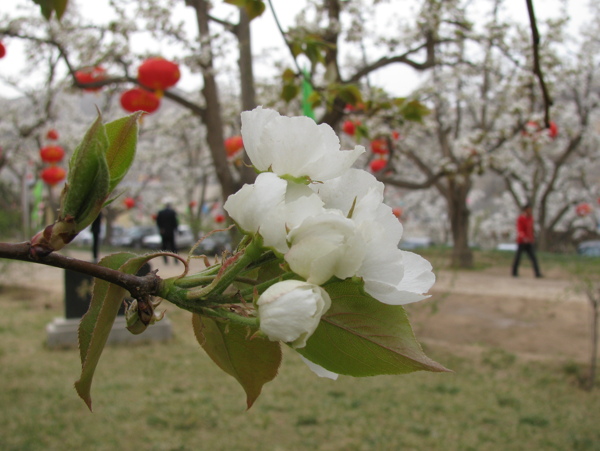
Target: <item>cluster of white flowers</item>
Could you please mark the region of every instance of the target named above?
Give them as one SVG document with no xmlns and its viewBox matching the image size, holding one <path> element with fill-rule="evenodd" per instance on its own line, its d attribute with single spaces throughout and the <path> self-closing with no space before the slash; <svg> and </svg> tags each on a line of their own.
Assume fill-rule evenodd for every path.
<svg viewBox="0 0 600 451">
<path fill-rule="evenodd" d="M 402 225 L 383 201 L 384 185 L 366 171 L 350 168 L 365 148 L 361 146 L 342 152 L 338 137 L 328 125 L 318 125 L 308 117 L 282 117 L 275 111 L 259 107 L 252 111 L 242 113 L 242 135 L 246 151 L 256 169 L 261 171 L 253 185 L 246 185 L 227 200 L 224 207 L 244 232 L 251 235 L 260 234 L 265 245 L 283 257 L 292 271 L 305 281 L 279 282 L 263 293 L 257 303 L 261 329 L 270 339 L 284 341 L 295 347 L 303 347 L 332 302 L 321 286 L 333 277 L 344 279 L 353 277 L 362 278 L 366 292 L 379 301 L 387 304 L 400 305 L 422 300 L 435 281 L 429 262 L 418 255 L 400 250 L 398 246 L 402 233 Z"/>
</svg>

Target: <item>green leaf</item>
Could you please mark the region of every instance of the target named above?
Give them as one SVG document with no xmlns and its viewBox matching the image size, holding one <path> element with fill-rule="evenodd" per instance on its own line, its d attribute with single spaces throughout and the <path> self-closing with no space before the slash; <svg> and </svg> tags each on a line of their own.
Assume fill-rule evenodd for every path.
<svg viewBox="0 0 600 451">
<path fill-rule="evenodd" d="M 358 103 L 362 102 L 362 95 L 358 87 L 358 86 L 352 84 L 348 84 L 340 87 L 338 95 L 344 102 L 348 104 L 355 105 Z"/>
<path fill-rule="evenodd" d="M 282 89 L 281 98 L 287 102 L 289 102 L 292 100 L 299 94 L 300 90 L 298 86 L 291 84 L 285 84 Z"/>
<path fill-rule="evenodd" d="M 264 384 L 275 378 L 282 359 L 280 344 L 258 336 L 250 337 L 252 331 L 247 327 L 213 319 L 194 314 L 192 319 L 194 332 L 197 340 L 212 360 L 224 371 L 235 378 L 245 390 L 247 398 L 247 408 L 251 407 L 260 394 Z"/>
<path fill-rule="evenodd" d="M 323 286 L 332 298 L 332 306 L 322 318 L 319 326 L 311 337 L 304 348 L 296 349 L 304 357 L 328 370 L 339 374 L 360 377 L 387 374 L 403 374 L 420 370 L 434 371 L 439 372 L 448 370 L 425 355 L 415 337 L 404 309 L 400 306 L 393 306 L 381 303 L 363 292 L 360 285 L 348 280 Z"/>
<path fill-rule="evenodd" d="M 126 294 L 125 289 L 100 279 L 95 279 L 91 302 L 88 310 L 81 320 L 78 333 L 82 372 L 79 380 L 75 382 L 75 388 L 78 394 L 92 411 L 92 403 L 90 391 L 94 373 L 120 307 Z M 99 265 L 129 274 L 134 274 L 149 260 L 153 258 L 158 254 L 152 254 L 140 256 L 130 253 L 119 253 L 105 257 L 100 261 Z"/>
<path fill-rule="evenodd" d="M 264 2 L 261 0 L 225 0 L 225 4 L 226 3 L 245 9 L 248 15 L 250 20 L 262 15 L 266 8 Z"/>
<path fill-rule="evenodd" d="M 57 19 L 60 20 L 65 12 L 67 6 L 68 0 L 32 0 L 40 6 L 41 12 L 44 17 L 49 21 L 54 11 L 56 13 Z"/>
<path fill-rule="evenodd" d="M 401 115 L 407 120 L 420 123 L 422 122 L 424 116 L 430 114 L 430 110 L 424 105 L 420 102 L 416 100 L 412 100 L 403 104 L 400 110 Z"/>
<path fill-rule="evenodd" d="M 105 127 L 109 145 L 106 151 L 106 159 L 108 166 L 110 176 L 109 193 L 112 192 L 128 171 L 134 159 L 137 144 L 138 130 L 138 120 L 142 113 L 138 112 L 106 124 Z"/>
<path fill-rule="evenodd" d="M 61 20 L 63 16 L 67 6 L 68 2 L 68 0 L 54 0 L 54 8 L 58 20 Z"/>
<path fill-rule="evenodd" d="M 259 0 L 248 0 L 246 3 L 245 8 L 249 18 L 251 20 L 263 14 L 266 8 L 264 2 Z"/>
<path fill-rule="evenodd" d="M 282 74 L 281 79 L 287 84 L 291 84 L 295 81 L 296 76 L 295 72 L 291 69 L 290 68 L 286 68 Z"/>
<path fill-rule="evenodd" d="M 69 164 L 69 173 L 67 183 L 62 194 L 60 215 L 63 219 L 69 216 L 74 217 L 79 230 L 92 223 L 109 194 L 110 178 L 109 170 L 105 155 L 109 144 L 105 129 L 99 116 L 89 129 L 81 142 L 75 150 Z"/>
</svg>

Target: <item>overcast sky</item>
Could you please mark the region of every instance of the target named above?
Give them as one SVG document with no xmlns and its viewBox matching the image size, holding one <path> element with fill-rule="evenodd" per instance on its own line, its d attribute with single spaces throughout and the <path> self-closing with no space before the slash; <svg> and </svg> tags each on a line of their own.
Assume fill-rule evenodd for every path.
<svg viewBox="0 0 600 451">
<path fill-rule="evenodd" d="M 292 61 L 277 28 L 272 13 L 268 7 L 266 13 L 254 21 L 252 26 L 253 40 L 253 50 L 255 55 L 265 49 L 279 48 L 279 54 L 283 58 L 288 58 L 291 66 Z M 411 69 L 400 65 L 395 65 L 385 70 L 374 73 L 369 80 L 376 85 L 383 85 L 395 95 L 403 96 L 411 92 L 419 82 L 419 75 Z M 295 15 L 306 5 L 306 0 L 271 0 L 284 29 L 293 23 Z M 23 55 L 19 50 L 20 46 L 14 39 L 9 41 L 6 58 L 0 59 L 0 75 L 18 73 L 19 69 L 23 67 Z M 551 17 L 561 17 L 564 13 L 564 0 L 534 0 L 537 16 L 541 20 Z M 104 12 L 108 10 L 108 0 L 96 0 L 90 1 L 72 0 L 81 5 L 83 14 L 89 18 L 97 18 L 101 21 L 106 20 L 107 16 Z M 573 17 L 573 30 L 577 28 L 584 19 L 587 0 L 570 0 L 567 13 Z M 512 16 L 526 23 L 528 19 L 525 0 L 506 0 L 506 5 L 510 10 Z M 21 5 L 31 5 L 33 0 L 3 0 L 0 9 L 4 12 L 14 11 Z M 181 17 L 185 18 L 193 34 L 197 27 L 182 0 L 181 5 Z M 179 86 L 183 89 L 198 89 L 198 80 L 183 76 Z M 405 7 L 411 0 L 391 0 L 385 8 Z M 14 92 L 0 81 L 0 91 L 2 96 L 14 96 Z M 259 66 L 258 73 L 262 75 L 269 69 Z M 399 79 L 403 80 L 402 84 L 396 83 Z M 230 5 L 225 7 L 231 11 Z"/>
</svg>

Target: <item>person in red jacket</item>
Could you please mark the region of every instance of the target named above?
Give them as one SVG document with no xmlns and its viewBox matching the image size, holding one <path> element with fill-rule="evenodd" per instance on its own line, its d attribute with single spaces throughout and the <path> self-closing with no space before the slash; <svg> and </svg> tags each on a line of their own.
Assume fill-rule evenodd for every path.
<svg viewBox="0 0 600 451">
<path fill-rule="evenodd" d="M 534 247 L 534 220 L 532 214 L 532 209 L 530 204 L 525 204 L 522 209 L 522 212 L 519 216 L 516 222 L 517 237 L 516 239 L 518 246 L 512 268 L 512 275 L 517 278 L 518 274 L 518 269 L 521 255 L 524 251 L 528 255 L 532 263 L 535 275 L 538 278 L 542 277 L 535 254 Z"/>
</svg>

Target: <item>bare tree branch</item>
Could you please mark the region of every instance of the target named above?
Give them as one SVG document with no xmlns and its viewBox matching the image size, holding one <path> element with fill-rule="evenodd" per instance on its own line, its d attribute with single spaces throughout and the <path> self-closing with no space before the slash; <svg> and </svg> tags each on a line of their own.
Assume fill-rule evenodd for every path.
<svg viewBox="0 0 600 451">
<path fill-rule="evenodd" d="M 537 76 L 542 92 L 544 103 L 544 120 L 546 129 L 550 126 L 550 107 L 552 106 L 553 102 L 550 96 L 548 89 L 544 80 L 544 76 L 540 64 L 539 51 L 540 37 L 535 16 L 533 5 L 533 0 L 526 0 L 527 7 L 529 16 L 532 35 L 533 53 L 533 73 Z"/>
</svg>

